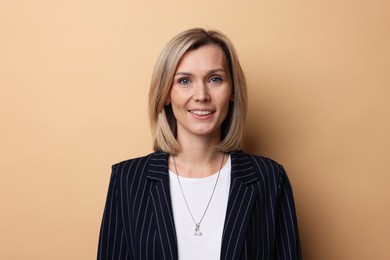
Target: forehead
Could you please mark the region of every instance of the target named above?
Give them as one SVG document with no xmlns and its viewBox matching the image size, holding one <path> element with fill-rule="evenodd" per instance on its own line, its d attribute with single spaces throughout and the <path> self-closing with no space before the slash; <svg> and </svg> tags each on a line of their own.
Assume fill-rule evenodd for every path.
<svg viewBox="0 0 390 260">
<path fill-rule="evenodd" d="M 177 67 L 177 71 L 184 69 L 227 69 L 227 60 L 223 51 L 218 45 L 212 44 L 208 44 L 195 49 L 189 51 L 182 56 Z"/>
</svg>

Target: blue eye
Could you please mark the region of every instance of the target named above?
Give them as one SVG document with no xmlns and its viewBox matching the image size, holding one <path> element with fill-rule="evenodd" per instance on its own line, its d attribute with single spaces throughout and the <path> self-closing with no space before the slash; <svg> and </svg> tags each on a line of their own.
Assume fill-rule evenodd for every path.
<svg viewBox="0 0 390 260">
<path fill-rule="evenodd" d="M 210 82 L 215 84 L 222 83 L 223 79 L 220 77 L 212 77 L 210 80 Z"/>
<path fill-rule="evenodd" d="M 185 85 L 185 86 L 190 84 L 191 81 L 187 78 L 182 78 L 178 80 L 179 84 L 184 85 Z"/>
</svg>

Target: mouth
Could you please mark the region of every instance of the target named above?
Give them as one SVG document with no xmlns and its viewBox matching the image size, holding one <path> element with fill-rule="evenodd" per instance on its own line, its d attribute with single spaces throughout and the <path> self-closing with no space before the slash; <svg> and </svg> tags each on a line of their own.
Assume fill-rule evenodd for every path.
<svg viewBox="0 0 390 260">
<path fill-rule="evenodd" d="M 187 111 L 194 115 L 201 116 L 205 116 L 210 115 L 214 113 L 215 113 L 215 111 L 209 110 L 191 110 Z"/>
</svg>

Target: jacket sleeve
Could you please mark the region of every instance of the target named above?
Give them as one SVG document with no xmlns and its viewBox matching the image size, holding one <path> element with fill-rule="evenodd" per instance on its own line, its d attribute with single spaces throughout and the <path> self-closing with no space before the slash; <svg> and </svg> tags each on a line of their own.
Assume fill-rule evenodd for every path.
<svg viewBox="0 0 390 260">
<path fill-rule="evenodd" d="M 118 175 L 116 171 L 116 167 L 113 165 L 108 191 L 100 232 L 97 259 L 100 260 L 130 260 L 129 252 L 128 251 L 123 228 L 121 216 L 121 207 L 119 203 L 119 186 Z"/>
<path fill-rule="evenodd" d="M 274 254 L 274 259 L 281 260 L 298 260 L 302 259 L 299 235 L 295 208 L 292 189 L 290 182 L 286 173 L 282 166 L 280 166 L 280 173 L 278 191 L 278 196 L 275 229 L 276 227 Z"/>
</svg>

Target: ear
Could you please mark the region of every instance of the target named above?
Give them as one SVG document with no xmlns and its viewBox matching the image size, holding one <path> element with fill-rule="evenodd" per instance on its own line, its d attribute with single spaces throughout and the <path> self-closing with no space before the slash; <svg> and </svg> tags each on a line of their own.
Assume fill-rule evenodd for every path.
<svg viewBox="0 0 390 260">
<path fill-rule="evenodd" d="M 171 102 L 170 97 L 167 97 L 165 102 L 165 106 L 168 106 Z"/>
<path fill-rule="evenodd" d="M 235 97 L 233 93 L 230 98 L 230 101 L 233 102 L 234 102 Z"/>
</svg>

